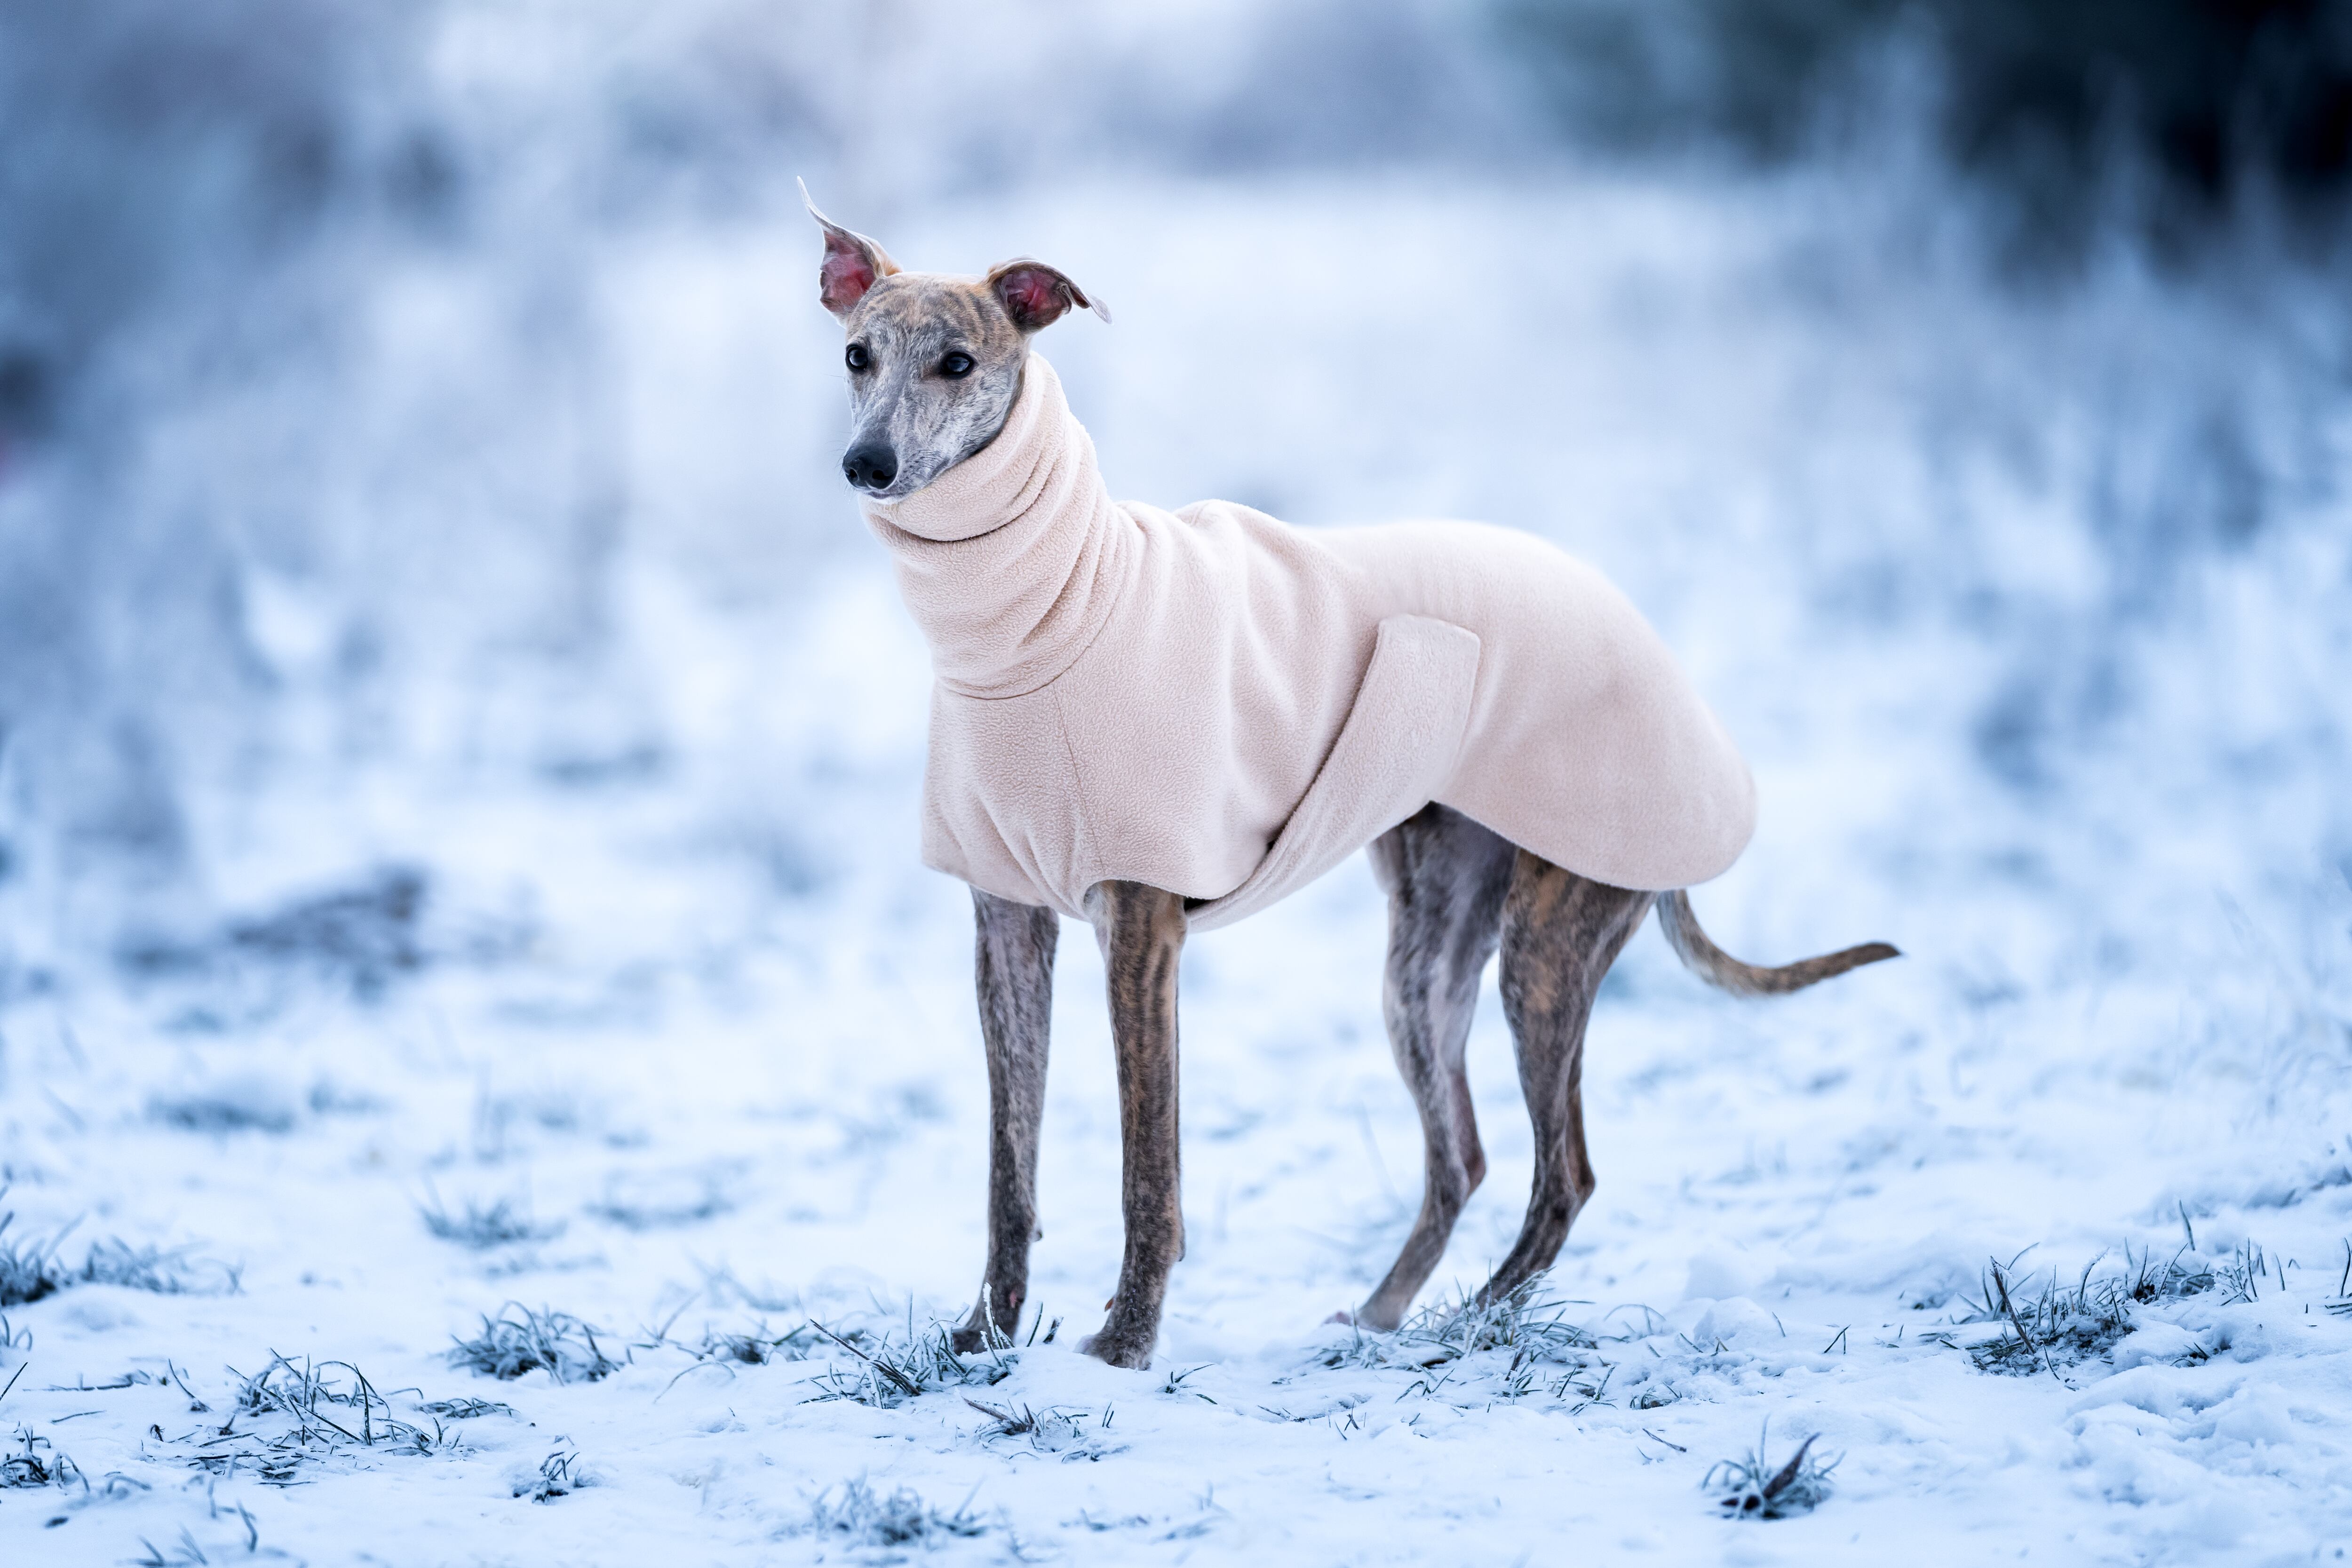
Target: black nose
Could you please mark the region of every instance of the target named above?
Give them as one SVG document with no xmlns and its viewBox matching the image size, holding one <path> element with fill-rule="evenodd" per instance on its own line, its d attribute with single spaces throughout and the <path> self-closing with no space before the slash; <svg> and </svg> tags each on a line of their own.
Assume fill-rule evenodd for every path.
<svg viewBox="0 0 2352 1568">
<path fill-rule="evenodd" d="M 898 474 L 896 455 L 888 447 L 877 443 L 868 443 L 855 447 L 846 454 L 843 462 L 843 471 L 849 483 L 857 488 L 877 490 L 888 487 Z"/>
</svg>

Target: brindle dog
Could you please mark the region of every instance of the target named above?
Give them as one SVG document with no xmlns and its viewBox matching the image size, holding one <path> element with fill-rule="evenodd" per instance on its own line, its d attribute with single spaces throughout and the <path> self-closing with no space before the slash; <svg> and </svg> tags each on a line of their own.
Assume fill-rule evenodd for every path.
<svg viewBox="0 0 2352 1568">
<path fill-rule="evenodd" d="M 1383 1012 L 1396 1061 L 1419 1109 L 1426 1148 L 1423 1204 L 1398 1259 L 1352 1319 L 1372 1330 L 1393 1330 L 1441 1258 L 1459 1213 L 1486 1173 L 1463 1062 L 1482 972 L 1500 950 L 1500 989 L 1535 1135 L 1534 1186 L 1517 1243 L 1479 1292 L 1482 1301 L 1507 1294 L 1550 1266 L 1595 1184 L 1583 1131 L 1580 1079 L 1585 1027 L 1602 977 L 1654 903 L 1669 942 L 1686 965 L 1715 985 L 1748 996 L 1787 993 L 1898 952 L 1875 942 L 1777 969 L 1750 966 L 1721 952 L 1701 931 L 1685 894 L 1615 889 L 1547 862 L 1450 808 L 1432 804 L 1370 845 L 1371 867 L 1391 904 Z M 1002 428 L 1019 393 L 1030 338 L 1076 306 L 1109 315 L 1063 272 L 1032 260 L 1010 261 L 980 279 L 903 272 L 875 241 L 835 225 L 809 205 L 825 237 L 820 300 L 845 324 L 854 423 L 843 472 L 861 494 L 886 499 L 910 494 L 987 445 Z M 1153 1353 L 1169 1274 L 1184 1249 L 1179 1159 L 1177 976 L 1188 921 L 1184 898 L 1139 882 L 1106 881 L 1090 889 L 1084 905 L 1104 954 L 1120 1097 L 1125 1250 L 1106 1326 L 1081 1348 L 1119 1367 L 1144 1368 Z M 1036 1231 L 1036 1166 L 1058 915 L 975 889 L 977 989 L 992 1098 L 988 1256 L 980 1300 L 954 1340 L 965 1351 L 1015 1324 L 1028 1299 L 1028 1253 Z"/>
</svg>

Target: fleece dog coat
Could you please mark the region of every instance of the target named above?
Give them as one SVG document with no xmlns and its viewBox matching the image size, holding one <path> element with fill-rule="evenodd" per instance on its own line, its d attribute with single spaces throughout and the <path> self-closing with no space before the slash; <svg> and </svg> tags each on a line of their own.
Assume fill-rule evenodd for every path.
<svg viewBox="0 0 2352 1568">
<path fill-rule="evenodd" d="M 1185 897 L 1193 927 L 1219 926 L 1275 902 L 1434 800 L 1564 868 L 1629 889 L 1671 889 L 1709 879 L 1731 866 L 1752 834 L 1755 790 L 1742 758 L 1636 609 L 1595 570 L 1530 535 L 1459 521 L 1303 531 L 1248 508 L 1211 500 L 1174 511 L 1111 500 L 1053 369 L 1033 353 L 1006 426 L 987 447 L 912 495 L 863 505 L 867 523 L 891 552 L 905 602 L 930 644 L 935 669 L 921 837 L 925 863 L 997 896 L 1079 917 L 1086 890 L 1104 879 L 1133 880 Z"/>
</svg>

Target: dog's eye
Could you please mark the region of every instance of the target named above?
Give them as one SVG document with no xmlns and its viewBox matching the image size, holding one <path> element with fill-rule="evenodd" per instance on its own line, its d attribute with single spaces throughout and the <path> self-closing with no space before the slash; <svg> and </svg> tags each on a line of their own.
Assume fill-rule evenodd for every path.
<svg viewBox="0 0 2352 1568">
<path fill-rule="evenodd" d="M 866 345 L 852 342 L 846 349 L 845 357 L 847 366 L 852 372 L 866 370 L 872 362 Z"/>
<path fill-rule="evenodd" d="M 947 354 L 941 362 L 940 368 L 943 374 L 951 378 L 961 378 L 968 374 L 974 367 L 975 362 L 971 355 L 959 352 Z"/>
</svg>

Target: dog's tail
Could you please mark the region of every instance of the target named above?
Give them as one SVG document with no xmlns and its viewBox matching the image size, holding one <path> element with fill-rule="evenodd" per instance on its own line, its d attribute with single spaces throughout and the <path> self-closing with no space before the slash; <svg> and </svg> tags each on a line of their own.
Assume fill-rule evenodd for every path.
<svg viewBox="0 0 2352 1568">
<path fill-rule="evenodd" d="M 1748 964 L 1717 947 L 1700 927 L 1685 891 L 1678 889 L 1659 894 L 1656 902 L 1662 929 L 1672 948 L 1685 966 L 1713 985 L 1736 994 L 1751 996 L 1783 994 L 1802 989 L 1860 966 L 1901 956 L 1898 949 L 1883 942 L 1873 942 L 1776 968 Z"/>
</svg>

